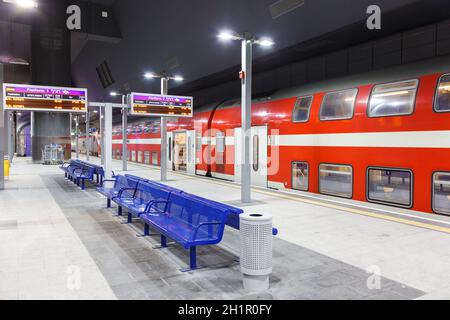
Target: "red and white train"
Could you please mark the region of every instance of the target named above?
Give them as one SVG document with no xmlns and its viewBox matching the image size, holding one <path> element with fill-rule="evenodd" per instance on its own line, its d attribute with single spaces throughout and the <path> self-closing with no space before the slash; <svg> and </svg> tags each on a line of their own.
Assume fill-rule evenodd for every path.
<svg viewBox="0 0 450 320">
<path fill-rule="evenodd" d="M 276 189 L 290 189 L 304 192 L 317 193 L 446 215 L 450 213 L 450 62 L 443 60 L 434 60 L 419 64 L 403 66 L 342 79 L 336 79 L 287 90 L 282 90 L 262 99 L 254 100 L 252 107 L 252 129 L 251 136 L 252 180 L 254 185 Z M 234 181 L 240 181 L 241 110 L 239 100 L 198 108 L 192 119 L 169 119 L 168 130 L 169 166 L 172 170 Z M 159 121 L 146 119 L 130 128 L 128 138 L 129 160 L 147 164 L 160 165 L 160 140 Z M 115 128 L 113 138 L 113 154 L 117 159 L 121 159 L 122 141 L 120 128 Z"/>
</svg>

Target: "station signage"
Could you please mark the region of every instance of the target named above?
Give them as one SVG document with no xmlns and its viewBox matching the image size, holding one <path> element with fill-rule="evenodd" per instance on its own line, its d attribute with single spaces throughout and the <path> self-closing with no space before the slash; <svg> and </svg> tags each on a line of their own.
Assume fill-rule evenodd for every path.
<svg viewBox="0 0 450 320">
<path fill-rule="evenodd" d="M 9 84 L 3 84 L 3 95 L 4 99 L 3 104 L 5 110 L 30 111 L 43 111 L 81 113 L 87 112 L 87 89 L 73 88 L 56 87 L 29 85 Z"/>
<path fill-rule="evenodd" d="M 184 117 L 193 117 L 193 97 L 162 95 L 138 93 L 131 93 L 130 97 L 131 109 L 131 115 L 150 116 Z"/>
</svg>

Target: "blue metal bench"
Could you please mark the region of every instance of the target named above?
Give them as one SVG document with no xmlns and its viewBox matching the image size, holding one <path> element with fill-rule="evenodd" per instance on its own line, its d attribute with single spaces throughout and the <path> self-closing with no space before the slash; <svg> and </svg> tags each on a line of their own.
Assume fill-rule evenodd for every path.
<svg viewBox="0 0 450 320">
<path fill-rule="evenodd" d="M 161 187 L 172 191 L 173 192 L 183 193 L 184 191 L 181 190 L 161 183 L 157 181 L 152 180 L 139 177 L 129 174 L 125 174 L 126 177 L 129 177 L 141 180 Z"/>
<path fill-rule="evenodd" d="M 105 173 L 103 167 L 98 165 L 92 164 L 78 159 L 69 161 L 60 166 L 60 169 L 65 173 L 65 177 L 69 179 L 79 186 L 81 180 L 83 191 L 85 188 L 85 180 L 90 180 L 94 181 L 94 174 L 96 177 L 97 184 L 102 182 L 104 178 Z"/>
<path fill-rule="evenodd" d="M 161 203 L 155 202 L 149 206 L 148 213 L 141 214 L 140 218 L 145 224 L 146 236 L 150 226 L 161 233 L 161 247 L 167 247 L 167 238 L 170 238 L 181 245 L 190 252 L 190 259 L 189 268 L 182 271 L 193 270 L 197 268 L 196 253 L 196 247 L 203 245 L 212 245 L 217 244 L 222 240 L 228 212 L 216 206 L 211 205 L 192 196 L 184 193 L 179 193 L 171 192 L 169 200 L 165 202 L 165 211 L 161 212 Z"/>
<path fill-rule="evenodd" d="M 202 201 L 222 209 L 228 212 L 227 220 L 226 221 L 226 225 L 234 229 L 239 230 L 240 230 L 240 220 L 239 215 L 245 212 L 244 211 L 244 210 L 240 208 L 234 207 L 233 206 L 222 203 L 208 199 L 199 196 L 188 194 L 192 197 L 198 200 L 198 201 Z M 272 232 L 274 236 L 278 234 L 278 229 L 274 228 L 273 227 Z"/>
<path fill-rule="evenodd" d="M 120 191 L 125 188 L 129 188 L 136 189 L 137 186 L 140 180 L 133 177 L 128 177 L 120 175 L 116 175 L 114 180 L 103 180 L 100 186 L 96 190 L 107 198 L 107 207 L 110 208 L 111 206 L 111 200 L 116 197 L 117 197 Z"/>
<path fill-rule="evenodd" d="M 122 189 L 117 196 L 112 199 L 120 208 L 119 214 L 122 214 L 122 209 L 126 209 L 128 217 L 127 222 L 131 224 L 133 216 L 138 217 L 145 213 L 164 213 L 167 202 L 172 191 L 145 181 L 140 180 L 133 192 L 132 188 L 126 188 Z"/>
<path fill-rule="evenodd" d="M 73 171 L 73 178 L 74 178 L 77 185 L 80 186 L 80 181 L 82 190 L 85 190 L 85 181 L 88 180 L 94 181 L 94 175 L 97 169 L 93 166 L 82 164 L 81 167 L 77 168 Z"/>
</svg>

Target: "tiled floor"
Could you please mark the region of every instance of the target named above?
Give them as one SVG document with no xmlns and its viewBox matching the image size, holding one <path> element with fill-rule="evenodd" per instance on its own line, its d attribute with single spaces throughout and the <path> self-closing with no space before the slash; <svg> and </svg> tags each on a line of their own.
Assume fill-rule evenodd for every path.
<svg viewBox="0 0 450 320">
<path fill-rule="evenodd" d="M 0 299 L 79 299 L 243 299 L 250 296 L 242 287 L 238 261 L 239 235 L 236 230 L 227 230 L 222 246 L 201 248 L 199 252 L 199 263 L 208 267 L 187 274 L 179 271 L 188 261 L 188 254 L 178 246 L 157 250 L 158 237 L 143 238 L 135 236 L 142 231 L 142 225 L 137 221 L 132 226 L 121 224 L 122 218 L 115 216 L 115 210 L 105 208 L 105 201 L 92 187 L 83 191 L 67 181 L 59 168 L 29 164 L 26 159 L 17 159 L 12 169 L 11 180 L 7 182 L 7 190 L 0 192 Z M 271 290 L 260 295 L 264 298 L 285 299 L 389 299 L 450 298 L 450 276 L 448 272 L 450 265 L 449 234 L 369 217 L 280 197 L 276 194 L 254 192 L 255 203 L 244 208 L 249 212 L 271 212 L 280 233 L 274 240 L 274 271 L 271 277 Z M 178 174 L 170 174 L 169 184 L 196 194 L 229 203 L 238 203 L 240 192 L 236 186 Z M 157 178 L 159 173 L 156 169 L 130 163 L 130 173 L 149 178 Z M 370 266 L 381 272 L 381 288 L 370 290 L 366 285 L 372 275 L 366 272 Z M 120 170 L 120 162 L 114 162 L 114 170 Z"/>
</svg>

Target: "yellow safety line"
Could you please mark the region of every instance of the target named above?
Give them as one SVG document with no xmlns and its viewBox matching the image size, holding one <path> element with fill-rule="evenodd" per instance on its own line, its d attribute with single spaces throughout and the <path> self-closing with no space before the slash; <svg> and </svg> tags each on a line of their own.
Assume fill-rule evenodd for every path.
<svg viewBox="0 0 450 320">
<path fill-rule="evenodd" d="M 387 215 L 356 209 L 346 207 L 312 200 L 304 199 L 288 195 L 252 188 L 252 191 L 262 194 L 286 199 L 299 202 L 306 203 L 329 208 L 356 214 L 404 224 L 431 230 L 445 233 L 450 234 L 450 228 L 430 224 L 401 218 L 394 217 Z M 189 179 L 205 180 L 205 182 L 221 185 L 238 189 L 240 188 L 240 186 L 229 183 L 220 182 L 216 180 L 207 180 L 204 178 L 195 176 L 191 176 L 175 172 L 169 172 L 172 174 L 180 176 Z M 160 171 L 155 168 L 151 168 L 157 171 Z"/>
</svg>

